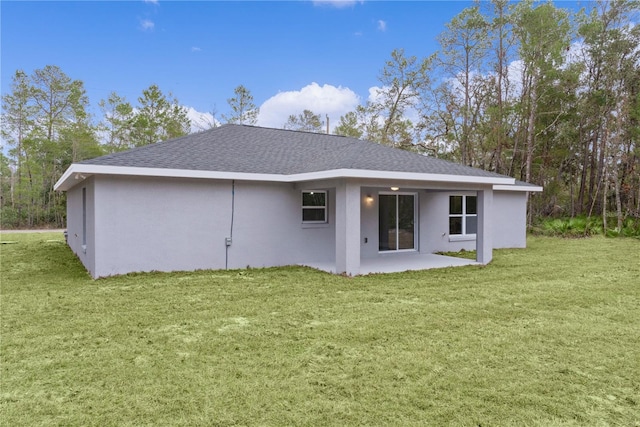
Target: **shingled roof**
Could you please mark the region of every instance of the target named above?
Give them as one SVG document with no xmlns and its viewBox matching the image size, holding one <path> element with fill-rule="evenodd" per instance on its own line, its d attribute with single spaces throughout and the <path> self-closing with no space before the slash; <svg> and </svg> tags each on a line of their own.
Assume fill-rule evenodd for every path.
<svg viewBox="0 0 640 427">
<path fill-rule="evenodd" d="M 98 175 L 138 176 L 284 182 L 296 182 L 345 178 L 437 182 L 491 185 L 497 190 L 536 192 L 543 189 L 539 187 L 516 181 L 510 177 L 471 167 L 358 139 L 340 136 L 242 125 L 228 124 L 207 131 L 96 158 L 72 164 L 53 187 L 57 190 L 67 191 L 88 177 Z"/>
<path fill-rule="evenodd" d="M 505 178 L 505 176 L 435 158 L 349 137 L 233 124 L 227 124 L 220 127 L 175 139 L 83 161 L 79 164 L 131 167 L 264 174 L 289 175 L 343 169 L 400 172 Z"/>
</svg>

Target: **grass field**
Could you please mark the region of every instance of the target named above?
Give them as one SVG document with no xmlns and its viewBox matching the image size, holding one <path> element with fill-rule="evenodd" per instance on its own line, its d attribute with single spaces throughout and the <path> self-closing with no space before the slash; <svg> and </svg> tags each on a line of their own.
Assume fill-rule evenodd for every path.
<svg viewBox="0 0 640 427">
<path fill-rule="evenodd" d="M 470 267 L 347 278 L 301 268 L 130 275 L 92 281 L 58 234 L 2 234 L 1 255 L 1 357 L 0 424 L 8 426 L 137 426 L 324 425 L 595 426 L 640 426 L 640 241 L 636 239 L 586 239 L 530 238 L 528 250 L 495 250 L 493 263 L 486 267 Z"/>
</svg>

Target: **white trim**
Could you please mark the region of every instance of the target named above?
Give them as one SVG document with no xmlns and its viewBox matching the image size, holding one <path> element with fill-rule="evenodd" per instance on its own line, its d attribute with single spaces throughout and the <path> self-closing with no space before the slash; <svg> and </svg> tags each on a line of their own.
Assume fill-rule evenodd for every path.
<svg viewBox="0 0 640 427">
<path fill-rule="evenodd" d="M 290 182 L 289 181 L 280 179 L 273 179 L 280 176 L 287 177 L 284 175 L 260 174 L 228 172 L 172 169 L 115 166 L 80 164 L 72 164 L 54 186 L 54 190 L 59 190 L 64 191 L 74 186 L 78 179 L 82 180 L 91 175 L 143 176 L 154 177 L 165 177 L 207 179 L 238 180 L 261 181 Z"/>
<path fill-rule="evenodd" d="M 339 169 L 288 175 L 214 171 L 191 170 L 177 169 L 81 164 L 76 163 L 70 166 L 56 183 L 54 189 L 60 191 L 66 191 L 90 175 L 117 175 L 188 178 L 234 180 L 279 182 L 288 183 L 328 179 L 345 178 L 404 180 L 474 184 L 484 184 L 503 185 L 510 188 L 515 182 L 515 178 L 505 177 L 489 177 L 425 173 L 348 169 Z"/>
<path fill-rule="evenodd" d="M 413 191 L 380 191 L 379 190 L 378 195 L 412 195 L 416 196 L 420 193 L 419 192 Z"/>
<path fill-rule="evenodd" d="M 417 248 L 413 248 L 409 249 L 404 249 L 388 250 L 382 251 L 378 250 L 378 255 L 385 256 L 385 255 L 403 253 L 408 253 L 410 252 L 415 253 L 419 252 Z"/>
<path fill-rule="evenodd" d="M 451 242 L 473 241 L 477 240 L 476 239 L 476 234 L 474 233 L 475 234 L 457 235 L 449 235 L 448 239 L 450 243 Z"/>
<path fill-rule="evenodd" d="M 302 222 L 301 224 L 301 228 L 304 229 L 326 228 L 330 226 L 328 222 L 329 221 L 325 222 Z"/>
<path fill-rule="evenodd" d="M 499 185 L 497 184 L 493 186 L 493 191 L 507 191 L 530 192 L 543 192 L 543 187 L 539 186 L 531 185 L 520 185 L 516 184 L 512 185 Z"/>
<path fill-rule="evenodd" d="M 425 173 L 385 171 L 375 170 L 342 169 L 324 171 L 292 175 L 288 175 L 289 179 L 287 182 L 294 182 L 318 179 L 341 178 L 387 179 L 392 180 L 422 181 L 441 182 L 463 183 L 486 184 L 502 184 L 509 185 L 515 182 L 515 178 L 505 177 L 493 177 L 471 176 Z"/>
</svg>

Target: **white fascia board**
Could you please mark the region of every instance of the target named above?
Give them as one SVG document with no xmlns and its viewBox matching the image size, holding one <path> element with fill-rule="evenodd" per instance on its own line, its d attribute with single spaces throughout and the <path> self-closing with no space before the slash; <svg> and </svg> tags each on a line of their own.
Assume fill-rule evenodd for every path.
<svg viewBox="0 0 640 427">
<path fill-rule="evenodd" d="M 287 175 L 245 173 L 214 171 L 190 170 L 158 168 L 131 167 L 83 164 L 72 164 L 54 186 L 54 190 L 65 191 L 74 186 L 78 180 L 75 176 L 83 176 L 82 179 L 89 175 L 103 175 L 136 176 L 161 177 L 188 178 L 235 180 L 289 182 Z"/>
<path fill-rule="evenodd" d="M 117 175 L 163 177 L 211 179 L 280 182 L 296 182 L 342 178 L 405 180 L 439 182 L 485 184 L 510 186 L 515 182 L 513 178 L 470 176 L 384 171 L 341 169 L 288 175 L 276 174 L 267 174 L 213 171 L 134 167 L 83 164 L 72 164 L 56 183 L 54 189 L 60 191 L 66 191 L 90 175 Z"/>
<path fill-rule="evenodd" d="M 542 192 L 544 187 L 532 185 L 523 186 L 525 185 L 517 185 L 494 185 L 493 187 L 494 191 L 506 191 L 529 192 Z"/>
<path fill-rule="evenodd" d="M 54 190 L 59 191 L 64 191 L 68 190 L 71 186 L 65 186 L 65 188 L 62 188 L 63 184 L 68 180 L 69 180 L 73 172 L 72 170 L 75 165 L 73 163 L 63 174 L 55 184 L 54 186 Z"/>
<path fill-rule="evenodd" d="M 456 175 L 424 173 L 385 171 L 346 169 L 338 169 L 332 170 L 293 175 L 290 175 L 293 181 L 304 181 L 335 178 L 381 179 L 412 181 L 420 181 L 475 184 L 511 185 L 515 183 L 515 179 L 508 177 L 494 177 L 478 176 Z"/>
</svg>

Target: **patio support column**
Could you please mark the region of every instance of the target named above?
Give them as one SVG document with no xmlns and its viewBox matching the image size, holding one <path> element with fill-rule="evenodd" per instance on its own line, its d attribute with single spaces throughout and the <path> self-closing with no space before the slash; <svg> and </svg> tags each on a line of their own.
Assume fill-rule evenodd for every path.
<svg viewBox="0 0 640 427">
<path fill-rule="evenodd" d="M 336 273 L 340 274 L 344 273 L 348 275 L 357 275 L 360 271 L 360 210 L 361 204 L 360 185 L 344 180 L 337 184 L 336 189 L 335 224 L 336 240 L 336 248 L 335 252 L 336 260 Z"/>
<path fill-rule="evenodd" d="M 488 264 L 492 259 L 492 249 L 493 245 L 492 240 L 492 233 L 493 231 L 491 226 L 492 222 L 491 214 L 493 202 L 493 189 L 485 189 L 477 192 L 477 222 L 476 245 L 476 262 L 483 264 Z"/>
</svg>

